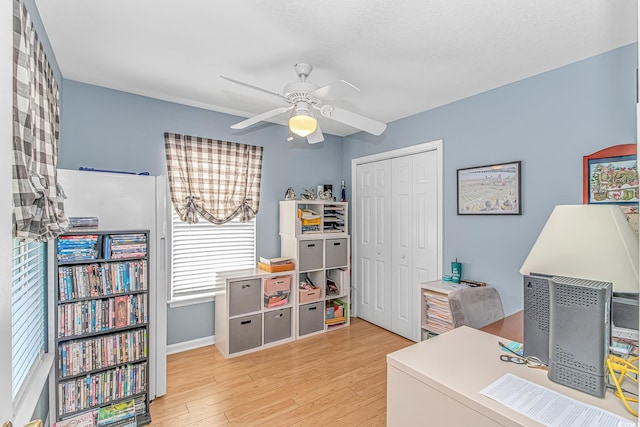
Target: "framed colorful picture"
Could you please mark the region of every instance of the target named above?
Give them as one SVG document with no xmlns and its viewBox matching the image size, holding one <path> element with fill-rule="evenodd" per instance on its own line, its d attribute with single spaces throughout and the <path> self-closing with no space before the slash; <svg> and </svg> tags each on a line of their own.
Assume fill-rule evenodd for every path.
<svg viewBox="0 0 640 427">
<path fill-rule="evenodd" d="M 610 147 L 604 149 L 583 157 L 583 203 L 602 204 L 618 204 L 632 227 L 637 235 L 640 229 L 638 209 L 639 195 L 638 184 L 637 151 L 636 144 L 623 144 Z"/>
<path fill-rule="evenodd" d="M 639 201 L 639 184 L 637 163 L 636 144 L 625 144 L 612 146 L 583 157 L 583 204 L 612 204 L 637 206 Z"/>
<path fill-rule="evenodd" d="M 457 170 L 457 186 L 458 190 L 457 205 L 457 215 L 521 215 L 521 161 L 466 168 Z"/>
</svg>

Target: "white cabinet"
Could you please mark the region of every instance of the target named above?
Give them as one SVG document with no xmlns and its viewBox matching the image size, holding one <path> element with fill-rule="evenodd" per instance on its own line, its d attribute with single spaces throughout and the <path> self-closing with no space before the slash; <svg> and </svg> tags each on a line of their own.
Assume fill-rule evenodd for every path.
<svg viewBox="0 0 640 427">
<path fill-rule="evenodd" d="M 296 337 L 302 337 L 349 325 L 350 301 L 350 237 L 347 232 L 348 203 L 316 200 L 312 201 L 280 201 L 280 222 L 281 256 L 293 258 L 297 268 L 294 288 L 297 292 L 296 329 Z"/>
<path fill-rule="evenodd" d="M 288 271 L 271 273 L 258 269 L 248 269 L 224 272 L 217 275 L 225 280 L 224 286 L 216 291 L 215 328 L 216 346 L 225 358 L 236 356 L 294 340 L 295 294 L 292 290 L 296 271 Z"/>
</svg>

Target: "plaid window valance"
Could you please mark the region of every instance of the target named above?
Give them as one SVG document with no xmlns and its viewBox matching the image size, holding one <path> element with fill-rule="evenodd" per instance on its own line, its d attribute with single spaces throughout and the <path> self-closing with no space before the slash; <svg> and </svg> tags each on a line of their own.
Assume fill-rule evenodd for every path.
<svg viewBox="0 0 640 427">
<path fill-rule="evenodd" d="M 54 75 L 38 37 L 26 7 L 18 0 L 14 0 L 13 79 L 13 222 L 13 236 L 19 239 L 41 241 L 52 240 L 66 229 L 68 223 L 64 213 L 62 189 L 58 186 L 56 168 L 59 131 L 58 87 Z"/>
<path fill-rule="evenodd" d="M 263 147 L 177 134 L 165 133 L 165 145 L 171 198 L 175 209 L 181 220 L 188 223 L 198 223 L 198 216 L 214 224 L 223 224 L 238 216 L 240 222 L 248 222 L 256 216 L 259 206 L 261 174 Z"/>
</svg>

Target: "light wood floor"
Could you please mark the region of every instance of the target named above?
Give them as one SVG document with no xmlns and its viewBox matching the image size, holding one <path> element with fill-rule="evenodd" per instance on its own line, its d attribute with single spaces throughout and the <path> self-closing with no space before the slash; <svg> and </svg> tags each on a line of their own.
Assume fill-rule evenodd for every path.
<svg viewBox="0 0 640 427">
<path fill-rule="evenodd" d="M 384 426 L 386 421 L 386 354 L 413 344 L 413 342 L 359 319 L 353 319 L 349 327 L 310 337 L 250 354 L 225 360 L 214 345 L 168 356 L 167 365 L 167 394 L 151 402 L 152 427 L 167 426 L 175 427 L 198 426 L 295 426 L 326 425 L 355 426 Z"/>
</svg>

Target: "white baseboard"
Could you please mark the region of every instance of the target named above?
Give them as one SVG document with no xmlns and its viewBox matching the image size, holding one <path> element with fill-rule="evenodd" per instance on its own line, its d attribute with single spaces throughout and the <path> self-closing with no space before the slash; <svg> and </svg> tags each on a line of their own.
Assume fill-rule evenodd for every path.
<svg viewBox="0 0 640 427">
<path fill-rule="evenodd" d="M 215 344 L 215 335 L 211 336 L 205 337 L 189 341 L 168 345 L 167 344 L 166 354 L 168 355 L 182 352 L 206 346 Z"/>
</svg>

